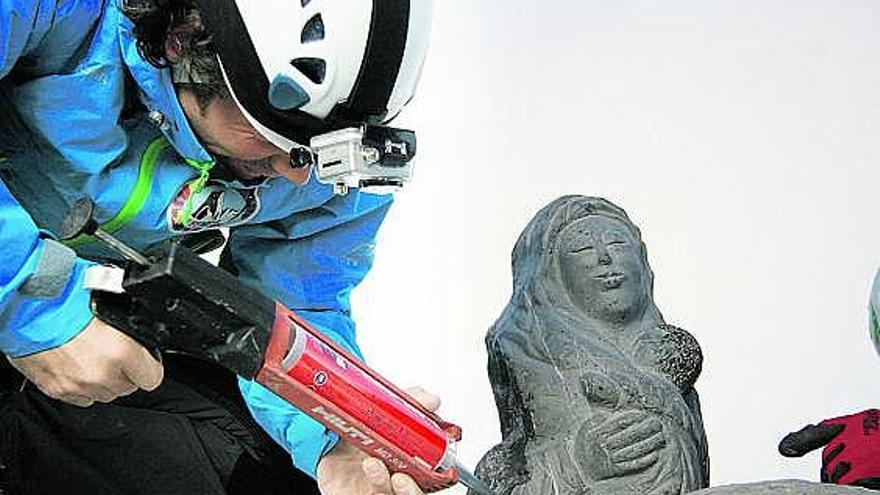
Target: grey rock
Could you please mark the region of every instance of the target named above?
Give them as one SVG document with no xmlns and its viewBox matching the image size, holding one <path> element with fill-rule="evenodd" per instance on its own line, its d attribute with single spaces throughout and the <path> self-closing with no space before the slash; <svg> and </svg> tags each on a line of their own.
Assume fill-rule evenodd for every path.
<svg viewBox="0 0 880 495">
<path fill-rule="evenodd" d="M 488 334 L 489 374 L 501 422 L 502 442 L 487 452 L 476 471 L 500 495 L 672 495 L 690 492 L 708 486 L 709 464 L 706 441 L 695 384 L 702 367 L 702 355 L 695 339 L 685 330 L 666 324 L 653 300 L 653 276 L 639 230 L 620 208 L 600 198 L 566 195 L 542 209 L 521 234 L 513 253 L 514 295 Z"/>
<path fill-rule="evenodd" d="M 695 492 L 693 495 L 860 495 L 865 495 L 877 493 L 870 490 L 860 488 L 814 483 L 798 480 L 781 480 L 756 483 L 732 485 L 711 488 Z"/>
</svg>

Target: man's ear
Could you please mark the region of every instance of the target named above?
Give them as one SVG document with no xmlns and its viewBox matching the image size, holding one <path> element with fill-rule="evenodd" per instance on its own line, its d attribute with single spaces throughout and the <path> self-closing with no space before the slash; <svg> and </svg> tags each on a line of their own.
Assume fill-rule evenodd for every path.
<svg viewBox="0 0 880 495">
<path fill-rule="evenodd" d="M 183 43 L 178 33 L 171 32 L 168 35 L 165 42 L 165 57 L 168 62 L 172 64 L 177 64 L 184 58 L 183 47 Z"/>
</svg>

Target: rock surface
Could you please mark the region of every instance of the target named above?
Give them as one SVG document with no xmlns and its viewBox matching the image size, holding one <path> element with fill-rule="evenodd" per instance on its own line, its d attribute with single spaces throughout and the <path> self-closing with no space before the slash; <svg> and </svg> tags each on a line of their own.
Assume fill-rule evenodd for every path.
<svg viewBox="0 0 880 495">
<path fill-rule="evenodd" d="M 765 482 L 724 486 L 711 488 L 694 492 L 693 495 L 860 495 L 876 494 L 875 491 L 859 488 L 825 484 L 812 483 L 799 480 L 780 480 Z"/>
</svg>

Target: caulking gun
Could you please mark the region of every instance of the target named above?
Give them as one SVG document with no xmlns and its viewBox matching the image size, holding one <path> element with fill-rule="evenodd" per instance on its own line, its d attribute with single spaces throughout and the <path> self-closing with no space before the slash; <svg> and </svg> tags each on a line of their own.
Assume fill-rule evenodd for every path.
<svg viewBox="0 0 880 495">
<path fill-rule="evenodd" d="M 82 235 L 95 236 L 129 260 L 126 270 L 97 267 L 86 277 L 92 291 L 92 310 L 97 317 L 134 338 L 149 349 L 183 353 L 215 363 L 261 384 L 370 455 L 381 459 L 391 471 L 409 474 L 426 492 L 436 491 L 461 482 L 481 495 L 495 495 L 489 487 L 457 463 L 454 446 L 461 438 L 461 429 L 437 416 L 310 325 L 291 310 L 259 293 L 179 244 L 169 243 L 142 254 L 100 229 L 92 217 L 94 204 L 85 198 L 76 203 L 62 226 L 60 237 L 67 240 Z"/>
</svg>

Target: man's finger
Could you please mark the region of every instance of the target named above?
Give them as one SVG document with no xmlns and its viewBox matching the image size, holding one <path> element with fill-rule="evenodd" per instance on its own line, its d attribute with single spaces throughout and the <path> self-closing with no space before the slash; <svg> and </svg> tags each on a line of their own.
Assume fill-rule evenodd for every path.
<svg viewBox="0 0 880 495">
<path fill-rule="evenodd" d="M 119 395 L 116 391 L 111 389 L 107 387 L 103 387 L 99 386 L 94 388 L 89 395 L 90 399 L 95 402 L 107 403 L 111 402 L 116 399 Z"/>
<path fill-rule="evenodd" d="M 832 449 L 828 452 L 823 451 L 822 466 L 823 469 L 830 467 L 831 463 L 842 453 L 846 446 L 845 444 L 841 443 Z"/>
<path fill-rule="evenodd" d="M 852 485 L 874 490 L 880 490 L 880 478 L 863 478 L 865 479 L 856 480 Z"/>
<path fill-rule="evenodd" d="M 839 434 L 846 426 L 839 424 L 821 424 L 819 425 L 809 425 L 798 431 L 790 433 L 783 438 L 779 445 L 779 451 L 783 456 L 790 457 L 800 457 L 827 444 Z"/>
<path fill-rule="evenodd" d="M 131 381 L 135 385 L 139 388 L 149 391 L 155 390 L 162 382 L 164 375 L 164 369 L 160 362 L 155 359 L 146 349 L 141 348 L 136 351 L 133 356 L 128 359 L 123 368 L 123 372 Z"/>
<path fill-rule="evenodd" d="M 839 484 L 842 477 L 849 473 L 852 469 L 852 465 L 848 462 L 841 462 L 835 467 L 834 471 L 830 474 L 829 481 L 830 483 Z"/>
<path fill-rule="evenodd" d="M 391 481 L 394 491 L 394 495 L 424 495 L 424 493 L 413 479 L 409 476 L 399 473 L 392 475 Z"/>
<path fill-rule="evenodd" d="M 439 408 L 441 404 L 439 396 L 430 393 L 419 387 L 413 387 L 406 390 L 408 394 L 428 410 L 433 412 Z"/>
<path fill-rule="evenodd" d="M 69 404 L 83 408 L 89 407 L 93 405 L 95 401 L 91 398 L 80 395 L 71 394 L 58 397 L 58 399 Z"/>
<path fill-rule="evenodd" d="M 390 494 L 394 493 L 391 487 L 390 474 L 385 465 L 379 460 L 375 458 L 367 458 L 362 463 L 362 469 L 370 486 L 370 494 Z"/>
<path fill-rule="evenodd" d="M 98 385 L 92 388 L 92 393 L 88 394 L 97 402 L 109 403 L 120 397 L 129 395 L 137 391 L 139 387 L 133 383 L 121 372 L 118 377 L 103 384 Z"/>
</svg>

